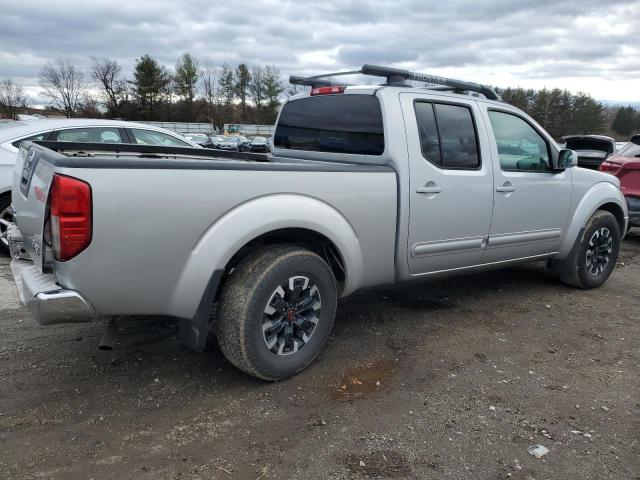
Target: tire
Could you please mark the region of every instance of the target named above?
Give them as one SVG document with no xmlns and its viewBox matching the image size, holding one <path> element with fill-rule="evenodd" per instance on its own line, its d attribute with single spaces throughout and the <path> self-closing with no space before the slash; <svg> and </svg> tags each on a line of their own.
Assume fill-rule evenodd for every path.
<svg viewBox="0 0 640 480">
<path fill-rule="evenodd" d="M 560 261 L 554 261 L 550 266 L 551 271 L 565 284 L 583 289 L 597 288 L 607 280 L 614 268 L 618 258 L 621 240 L 620 227 L 614 215 L 608 211 L 598 210 L 590 218 L 567 258 Z"/>
<path fill-rule="evenodd" d="M 13 220 L 12 215 L 9 214 L 9 210 L 11 203 L 11 199 L 10 195 L 0 196 L 0 253 L 9 254 L 8 241 L 3 235 L 6 231 L 6 225 L 2 222 L 12 222 Z"/>
<path fill-rule="evenodd" d="M 324 260 L 314 252 L 297 246 L 271 246 L 260 249 L 241 261 L 233 271 L 223 288 L 218 304 L 217 339 L 222 352 L 233 365 L 248 374 L 263 380 L 274 381 L 290 377 L 306 368 L 318 355 L 327 341 L 334 321 L 337 302 L 337 288 L 333 272 Z"/>
</svg>

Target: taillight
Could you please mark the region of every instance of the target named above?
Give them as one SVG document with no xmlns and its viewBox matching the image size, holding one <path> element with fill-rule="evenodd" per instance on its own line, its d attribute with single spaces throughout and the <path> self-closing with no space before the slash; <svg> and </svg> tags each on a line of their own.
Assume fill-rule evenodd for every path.
<svg viewBox="0 0 640 480">
<path fill-rule="evenodd" d="M 621 165 L 611 162 L 605 161 L 600 165 L 599 170 L 602 172 L 604 172 L 615 175 L 620 169 Z"/>
<path fill-rule="evenodd" d="M 318 87 L 312 89 L 310 95 L 313 96 L 320 95 L 335 94 L 339 94 L 344 92 L 346 87 L 344 86 L 328 86 L 326 87 Z"/>
<path fill-rule="evenodd" d="M 66 261 L 71 259 L 88 247 L 92 238 L 92 201 L 91 188 L 89 184 L 76 178 L 55 174 L 52 181 L 50 197 L 50 210 L 51 240 L 54 258 L 59 261 Z"/>
</svg>

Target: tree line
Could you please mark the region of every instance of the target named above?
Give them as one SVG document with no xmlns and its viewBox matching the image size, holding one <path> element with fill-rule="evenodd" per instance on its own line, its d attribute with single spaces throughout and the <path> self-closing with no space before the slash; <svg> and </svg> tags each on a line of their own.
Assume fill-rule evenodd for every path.
<svg viewBox="0 0 640 480">
<path fill-rule="evenodd" d="M 284 87 L 279 69 L 273 65 L 249 67 L 245 62 L 234 66 L 224 63 L 218 67 L 208 62 L 201 63 L 189 53 L 184 53 L 177 61 L 173 68 L 169 68 L 150 55 L 146 54 L 136 59 L 131 79 L 125 78 L 121 66 L 117 60 L 92 58 L 91 66 L 86 72 L 63 60 L 58 60 L 46 64 L 41 71 L 40 82 L 44 95 L 50 99 L 52 105 L 69 117 L 82 116 L 117 118 L 128 120 L 139 120 L 213 123 L 220 127 L 225 123 L 245 123 L 274 124 Z"/>
<path fill-rule="evenodd" d="M 43 93 L 50 101 L 53 108 L 67 116 L 119 118 L 129 120 L 200 122 L 212 123 L 221 128 L 224 123 L 245 123 L 272 124 L 275 120 L 282 96 L 300 92 L 302 87 L 293 86 L 286 90 L 277 66 L 250 66 L 244 63 L 233 66 L 228 64 L 214 65 L 208 61 L 200 62 L 189 53 L 183 53 L 173 67 L 168 67 L 147 53 L 137 58 L 130 78 L 124 77 L 122 67 L 116 59 L 92 58 L 91 66 L 85 71 L 66 61 L 56 60 L 48 63 L 41 69 L 40 82 Z M 496 88 L 502 99 L 528 113 L 556 139 L 568 134 L 587 134 L 604 133 L 626 138 L 631 134 L 640 132 L 640 113 L 632 107 L 606 107 L 587 94 L 558 89 Z M 31 103 L 21 86 L 9 79 L 0 82 L 0 112 L 4 117 L 13 118 Z"/>
</svg>

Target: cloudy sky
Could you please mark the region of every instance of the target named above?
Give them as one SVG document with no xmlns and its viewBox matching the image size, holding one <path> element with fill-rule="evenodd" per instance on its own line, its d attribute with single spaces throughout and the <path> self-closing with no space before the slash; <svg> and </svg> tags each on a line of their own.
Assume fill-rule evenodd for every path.
<svg viewBox="0 0 640 480">
<path fill-rule="evenodd" d="M 586 91 L 599 99 L 626 102 L 640 102 L 640 1 L 594 0 L 565 1 L 559 0 L 451 0 L 447 1 L 407 0 L 319 0 L 315 2 L 280 0 L 249 1 L 187 0 L 128 0 L 121 2 L 98 0 L 0 0 L 0 79 L 11 78 L 23 84 L 35 98 L 38 93 L 38 76 L 43 64 L 59 57 L 84 68 L 90 65 L 90 56 L 116 58 L 128 76 L 136 58 L 147 52 L 172 67 L 181 53 L 188 51 L 202 61 L 237 63 L 246 62 L 252 65 L 275 64 L 285 74 L 309 74 L 357 67 L 364 63 L 384 64 L 505 87 L 509 86 L 563 88 L 573 91 Z"/>
</svg>

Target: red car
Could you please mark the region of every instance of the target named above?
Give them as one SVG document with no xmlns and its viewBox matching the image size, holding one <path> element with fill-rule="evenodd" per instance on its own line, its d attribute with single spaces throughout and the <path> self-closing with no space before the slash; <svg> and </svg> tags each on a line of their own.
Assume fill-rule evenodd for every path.
<svg viewBox="0 0 640 480">
<path fill-rule="evenodd" d="M 621 189 L 626 199 L 629 212 L 629 227 L 640 226 L 640 134 L 631 137 L 630 142 L 621 149 L 616 155 L 609 158 L 600 165 L 599 170 L 619 177 L 621 185 Z"/>
</svg>

